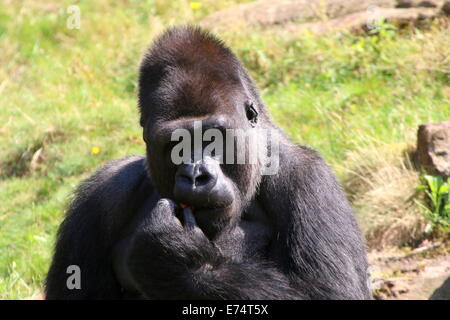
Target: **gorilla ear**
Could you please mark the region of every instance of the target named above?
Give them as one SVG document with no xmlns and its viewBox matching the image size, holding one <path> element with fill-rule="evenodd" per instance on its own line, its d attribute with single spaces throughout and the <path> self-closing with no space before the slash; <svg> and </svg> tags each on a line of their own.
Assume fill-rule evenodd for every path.
<svg viewBox="0 0 450 320">
<path fill-rule="evenodd" d="M 247 118 L 252 126 L 254 127 L 256 125 L 258 118 L 258 113 L 256 109 L 251 101 L 246 101 L 245 105 L 246 109 L 246 114 Z"/>
<path fill-rule="evenodd" d="M 140 123 L 143 129 L 142 132 L 142 136 L 144 141 L 148 146 L 148 142 L 146 136 L 147 138 L 147 133 L 146 124 L 144 120 L 143 121 L 143 117 L 141 117 Z"/>
</svg>

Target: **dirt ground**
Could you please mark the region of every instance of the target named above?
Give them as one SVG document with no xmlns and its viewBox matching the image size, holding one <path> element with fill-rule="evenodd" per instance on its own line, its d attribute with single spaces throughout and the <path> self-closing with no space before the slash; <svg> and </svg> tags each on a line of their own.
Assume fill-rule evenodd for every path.
<svg viewBox="0 0 450 320">
<path fill-rule="evenodd" d="M 430 244 L 411 251 L 395 249 L 380 251 L 374 251 L 369 253 L 369 262 L 371 266 L 372 284 L 375 299 L 402 300 L 410 300 L 441 299 L 450 300 L 450 253 L 449 248 L 441 244 Z"/>
</svg>

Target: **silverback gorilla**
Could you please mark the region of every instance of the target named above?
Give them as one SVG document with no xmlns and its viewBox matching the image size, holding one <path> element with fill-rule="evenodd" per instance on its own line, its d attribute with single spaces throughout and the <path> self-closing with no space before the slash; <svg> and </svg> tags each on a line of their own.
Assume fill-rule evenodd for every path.
<svg viewBox="0 0 450 320">
<path fill-rule="evenodd" d="M 84 182 L 78 189 L 59 230 L 53 259 L 46 281 L 46 299 L 370 299 L 365 249 L 353 212 L 333 173 L 315 150 L 293 144 L 272 121 L 254 83 L 245 69 L 229 48 L 211 34 L 196 27 L 188 26 L 169 29 L 153 43 L 141 62 L 139 84 L 139 107 L 147 156 L 128 157 L 109 163 Z M 203 129 L 213 128 L 223 131 L 231 129 L 270 129 L 279 135 L 279 166 L 276 174 L 260 174 L 263 162 L 237 164 L 221 163 L 214 156 L 207 166 L 204 160 L 174 164 L 170 157 L 174 144 L 170 134 L 179 127 L 193 133 L 195 121 L 201 121 Z M 80 271 L 80 287 L 68 287 L 69 267 L 76 265 Z"/>
</svg>

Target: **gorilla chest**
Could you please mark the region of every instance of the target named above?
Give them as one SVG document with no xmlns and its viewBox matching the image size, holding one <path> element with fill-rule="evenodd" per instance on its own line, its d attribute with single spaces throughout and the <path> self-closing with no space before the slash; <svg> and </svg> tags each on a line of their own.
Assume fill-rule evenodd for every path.
<svg viewBox="0 0 450 320">
<path fill-rule="evenodd" d="M 258 208 L 253 206 L 249 209 L 253 211 L 244 213 L 243 217 L 237 225 L 227 232 L 222 233 L 220 237 L 214 241 L 215 245 L 220 249 L 221 253 L 227 257 L 232 258 L 236 261 L 239 261 L 256 256 L 260 257 L 264 257 L 267 255 L 269 246 L 273 235 L 272 227 L 264 212 Z"/>
</svg>

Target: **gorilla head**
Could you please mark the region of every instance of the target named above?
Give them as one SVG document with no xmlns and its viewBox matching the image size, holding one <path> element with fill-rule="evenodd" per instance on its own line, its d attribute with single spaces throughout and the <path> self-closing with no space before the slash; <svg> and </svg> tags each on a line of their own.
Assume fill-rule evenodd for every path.
<svg viewBox="0 0 450 320">
<path fill-rule="evenodd" d="M 144 129 L 144 139 L 147 147 L 148 169 L 151 178 L 161 197 L 172 199 L 179 204 L 185 204 L 195 208 L 195 216 L 198 224 L 210 238 L 235 222 L 251 200 L 261 179 L 260 171 L 261 161 L 239 164 L 235 161 L 231 164 L 220 164 L 217 157 L 205 157 L 201 160 L 175 165 L 171 157 L 174 141 L 171 141 L 171 134 L 177 129 L 186 129 L 194 136 L 195 123 L 201 121 L 202 132 L 211 129 L 217 129 L 227 138 L 226 131 L 242 129 L 248 132 L 264 126 L 268 119 L 264 106 L 248 75 L 232 52 L 220 41 L 209 34 L 196 28 L 188 27 L 171 29 L 156 41 L 144 58 L 140 69 L 139 92 L 140 122 Z M 242 144 L 229 137 L 223 145 L 233 142 L 236 149 L 235 156 L 250 143 L 248 139 Z"/>
</svg>

